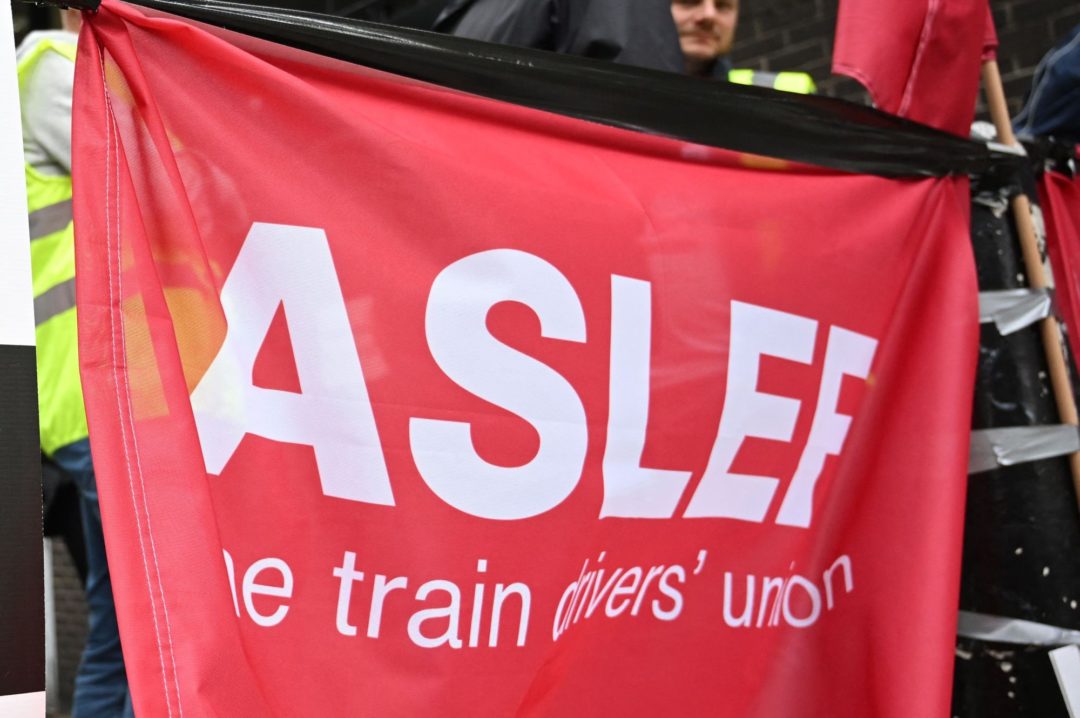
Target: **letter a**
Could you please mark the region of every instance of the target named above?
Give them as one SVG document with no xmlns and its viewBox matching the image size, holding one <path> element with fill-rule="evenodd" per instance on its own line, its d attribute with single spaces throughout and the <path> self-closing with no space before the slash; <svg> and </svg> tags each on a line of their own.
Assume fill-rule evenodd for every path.
<svg viewBox="0 0 1080 718">
<path fill-rule="evenodd" d="M 249 433 L 276 441 L 313 446 L 324 495 L 387 506 L 395 503 L 358 355 L 325 231 L 316 228 L 254 223 L 222 288 L 221 301 L 228 327 L 222 347 L 190 397 L 207 472 L 220 475 L 245 435 Z M 290 333 L 301 393 L 260 388 L 253 384 L 253 366 L 279 305 L 283 306 Z"/>
</svg>

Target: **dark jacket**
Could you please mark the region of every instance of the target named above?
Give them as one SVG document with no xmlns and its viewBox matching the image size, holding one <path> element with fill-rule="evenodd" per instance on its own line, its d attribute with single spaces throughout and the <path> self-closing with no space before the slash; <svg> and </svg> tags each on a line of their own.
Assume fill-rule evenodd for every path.
<svg viewBox="0 0 1080 718">
<path fill-rule="evenodd" d="M 683 59 L 670 9 L 670 0 L 451 0 L 435 22 L 437 31 L 480 40 L 607 60 L 630 65 L 674 72 L 683 72 Z"/>
<path fill-rule="evenodd" d="M 732 70 L 732 64 L 729 56 L 724 56 L 716 59 L 711 66 L 708 77 L 711 79 L 727 81 L 729 72 Z"/>
<path fill-rule="evenodd" d="M 1032 87 L 1022 111 L 1014 120 L 1015 131 L 1021 137 L 1052 136 L 1064 141 L 1080 142 L 1080 24 L 1069 33 L 1065 40 L 1043 58 L 1036 70 Z"/>
</svg>

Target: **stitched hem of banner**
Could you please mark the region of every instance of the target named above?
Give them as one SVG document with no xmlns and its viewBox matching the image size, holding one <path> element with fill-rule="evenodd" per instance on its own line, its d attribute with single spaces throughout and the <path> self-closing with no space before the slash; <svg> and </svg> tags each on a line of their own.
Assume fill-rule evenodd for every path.
<svg viewBox="0 0 1080 718">
<path fill-rule="evenodd" d="M 168 671 L 164 654 L 167 650 L 171 664 L 173 689 L 176 695 L 177 712 L 181 718 L 183 714 L 171 629 L 154 539 L 134 424 L 134 418 L 126 365 L 127 348 L 122 304 L 123 296 L 123 268 L 121 259 L 120 152 L 119 135 L 105 73 L 105 54 L 103 48 L 99 48 L 102 88 L 106 116 L 105 211 L 110 333 L 114 387 L 117 400 L 117 419 L 124 457 L 148 593 L 150 600 L 168 715 L 173 716 L 173 699 L 169 689 Z M 146 532 L 161 604 L 161 617 L 165 623 L 166 633 L 163 647 L 158 605 L 155 595 L 139 509 L 145 514 Z M 137 472 L 142 506 L 136 496 L 133 468 Z M 114 230 L 112 224 L 112 214 L 115 210 L 115 256 L 113 250 Z M 116 264 L 116 276 L 114 284 L 113 271 L 114 256 Z M 125 398 L 128 425 L 125 430 Z M 127 431 L 131 431 L 130 448 Z M 121 393 L 121 376 L 124 388 Z M 135 463 L 130 460 L 133 452 Z"/>
</svg>

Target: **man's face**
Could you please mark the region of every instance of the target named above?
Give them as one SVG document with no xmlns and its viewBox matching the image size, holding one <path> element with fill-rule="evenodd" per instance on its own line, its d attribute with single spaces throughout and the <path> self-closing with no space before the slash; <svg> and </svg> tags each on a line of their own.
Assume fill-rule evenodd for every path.
<svg viewBox="0 0 1080 718">
<path fill-rule="evenodd" d="M 709 62 L 730 52 L 733 43 L 738 14 L 738 0 L 672 0 L 672 14 L 679 34 L 681 48 L 688 61 L 699 63 Z"/>
</svg>

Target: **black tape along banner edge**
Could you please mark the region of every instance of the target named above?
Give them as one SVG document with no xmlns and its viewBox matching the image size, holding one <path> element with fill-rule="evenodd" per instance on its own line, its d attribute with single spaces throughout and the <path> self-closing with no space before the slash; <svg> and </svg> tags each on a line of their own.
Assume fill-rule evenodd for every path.
<svg viewBox="0 0 1080 718">
<path fill-rule="evenodd" d="M 918 177 L 1009 172 L 1024 159 L 878 110 L 833 98 L 782 92 L 767 88 L 712 81 L 577 57 L 489 43 L 430 32 L 308 12 L 213 0 L 138 0 L 135 4 L 292 47 L 457 90 L 590 121 L 716 147 L 799 162 L 847 172 L 895 177 Z"/>
</svg>

